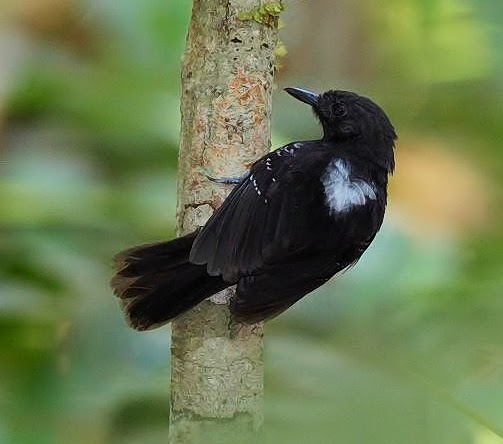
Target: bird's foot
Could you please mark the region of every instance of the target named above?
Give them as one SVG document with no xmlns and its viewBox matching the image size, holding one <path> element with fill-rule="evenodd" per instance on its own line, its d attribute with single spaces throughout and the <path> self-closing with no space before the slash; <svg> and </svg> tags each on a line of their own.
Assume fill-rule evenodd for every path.
<svg viewBox="0 0 503 444">
<path fill-rule="evenodd" d="M 215 178 L 208 175 L 205 176 L 211 181 L 216 183 L 227 184 L 238 184 L 242 182 L 249 175 L 247 174 L 244 175 L 239 177 L 229 177 Z"/>
</svg>

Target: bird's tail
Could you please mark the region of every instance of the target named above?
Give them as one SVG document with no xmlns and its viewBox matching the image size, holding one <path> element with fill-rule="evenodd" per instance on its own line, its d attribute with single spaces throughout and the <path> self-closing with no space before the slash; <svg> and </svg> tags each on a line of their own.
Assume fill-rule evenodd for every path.
<svg viewBox="0 0 503 444">
<path fill-rule="evenodd" d="M 119 253 L 114 259 L 116 273 L 110 282 L 116 296 L 120 298 L 128 324 L 138 330 L 146 330 L 158 327 L 170 321 L 208 297 L 230 285 L 217 276 L 208 276 L 205 265 L 196 265 L 189 262 L 189 253 L 197 233 L 196 232 L 170 241 L 134 247 Z"/>
</svg>

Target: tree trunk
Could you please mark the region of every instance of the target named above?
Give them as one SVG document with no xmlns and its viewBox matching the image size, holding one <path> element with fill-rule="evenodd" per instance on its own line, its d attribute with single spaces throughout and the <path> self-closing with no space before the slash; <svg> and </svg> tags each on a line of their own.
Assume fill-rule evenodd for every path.
<svg viewBox="0 0 503 444">
<path fill-rule="evenodd" d="M 232 187 L 211 182 L 205 176 L 222 177 L 241 176 L 255 160 L 267 152 L 270 144 L 270 121 L 274 58 L 277 35 L 277 16 L 264 14 L 264 3 L 259 0 L 194 0 L 192 15 L 183 62 L 182 75 L 182 116 L 178 195 L 178 232 L 184 234 L 202 226 L 227 195 Z M 201 304 L 172 323 L 172 352 L 170 444 L 226 442 L 226 435 L 235 442 L 243 442 L 243 435 L 258 428 L 262 421 L 262 397 L 263 385 L 262 344 L 263 326 L 238 324 L 231 319 L 227 305 L 235 290 L 228 289 Z M 255 10 L 255 20 L 246 19 L 250 12 Z"/>
</svg>

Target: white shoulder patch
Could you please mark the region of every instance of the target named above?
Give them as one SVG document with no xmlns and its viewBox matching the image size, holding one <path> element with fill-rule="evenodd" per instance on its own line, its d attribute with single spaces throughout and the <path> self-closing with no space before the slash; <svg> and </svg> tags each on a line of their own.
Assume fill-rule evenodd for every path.
<svg viewBox="0 0 503 444">
<path fill-rule="evenodd" d="M 346 161 L 342 159 L 334 159 L 329 164 L 321 179 L 324 189 L 326 201 L 330 214 L 344 213 L 350 210 L 352 207 L 364 205 L 368 199 L 373 200 L 377 198 L 374 186 L 360 179 L 353 179 L 350 177 L 351 171 L 351 165 Z"/>
</svg>

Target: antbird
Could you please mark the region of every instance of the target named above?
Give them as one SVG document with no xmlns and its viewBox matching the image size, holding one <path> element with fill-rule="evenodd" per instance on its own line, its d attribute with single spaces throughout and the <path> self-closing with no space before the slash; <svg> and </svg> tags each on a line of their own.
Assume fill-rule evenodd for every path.
<svg viewBox="0 0 503 444">
<path fill-rule="evenodd" d="M 135 329 L 147 330 L 168 322 L 210 296 L 232 285 L 237 284 L 236 294 L 230 306 L 231 313 L 238 322 L 254 323 L 274 317 L 340 272 L 357 262 L 376 235 L 382 223 L 386 207 L 388 176 L 394 171 L 394 154 L 395 130 L 383 110 L 371 100 L 351 92 L 332 90 L 319 94 L 297 88 L 286 88 L 287 93 L 311 106 L 323 128 L 322 139 L 289 143 L 257 160 L 242 178 L 217 179 L 218 182 L 237 184 L 220 207 L 201 229 L 174 240 L 134 247 L 117 255 L 115 259 L 117 271 L 111 282 L 116 294 L 121 299 L 128 323 Z"/>
</svg>

